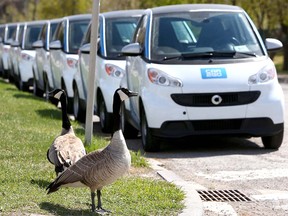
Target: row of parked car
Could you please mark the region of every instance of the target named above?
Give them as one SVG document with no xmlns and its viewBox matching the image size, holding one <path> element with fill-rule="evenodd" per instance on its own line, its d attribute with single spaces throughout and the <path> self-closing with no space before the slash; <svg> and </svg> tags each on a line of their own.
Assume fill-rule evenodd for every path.
<svg viewBox="0 0 288 216">
<path fill-rule="evenodd" d="M 0 25 L 0 55 L 1 59 L 0 67 L 2 77 L 7 78 L 12 82 L 21 90 L 28 90 L 33 86 L 33 93 L 37 96 L 41 97 L 46 96 L 48 92 L 55 88 L 62 88 L 67 92 L 68 98 L 68 111 L 74 114 L 77 120 L 85 121 L 86 102 L 87 94 L 87 82 L 89 70 L 90 50 L 91 22 L 92 14 L 80 14 L 49 20 L 34 21 L 19 23 L 11 23 Z M 95 111 L 99 114 L 103 131 L 108 133 L 111 129 L 112 115 L 112 96 L 115 90 L 119 86 L 121 78 L 124 76 L 125 61 L 125 57 L 120 55 L 121 50 L 124 45 L 129 44 L 133 36 L 133 34 L 143 10 L 126 10 L 122 11 L 117 11 L 101 13 L 99 19 L 99 34 L 97 60 L 96 96 Z"/>
<path fill-rule="evenodd" d="M 199 135 L 261 137 L 265 148 L 278 149 L 282 144 L 284 129 L 284 97 L 282 89 L 278 82 L 276 69 L 273 62 L 269 57 L 268 52 L 278 50 L 283 46 L 279 40 L 268 38 L 262 38 L 246 12 L 241 7 L 226 5 L 204 4 L 165 6 L 143 10 L 114 11 L 100 14 L 98 47 L 96 59 L 96 72 L 95 113 L 99 115 L 102 131 L 107 132 L 111 131 L 112 113 L 112 96 L 115 89 L 122 85 L 140 94 L 128 100 L 123 104 L 121 124 L 125 137 L 136 137 L 140 130 L 144 151 L 156 151 L 160 149 L 159 138 L 175 138 Z M 68 104 L 69 111 L 74 113 L 76 119 L 84 121 L 85 116 L 90 55 L 91 15 L 77 15 L 59 19 L 16 24 L 19 31 L 9 32 L 9 24 L 5 25 L 5 36 L 0 29 L 1 40 L 0 51 L 2 75 L 14 80 L 19 89 L 24 89 L 33 84 L 34 94 L 41 97 L 54 88 L 64 88 L 69 96 Z M 5 59 L 9 59 L 6 64 Z"/>
</svg>

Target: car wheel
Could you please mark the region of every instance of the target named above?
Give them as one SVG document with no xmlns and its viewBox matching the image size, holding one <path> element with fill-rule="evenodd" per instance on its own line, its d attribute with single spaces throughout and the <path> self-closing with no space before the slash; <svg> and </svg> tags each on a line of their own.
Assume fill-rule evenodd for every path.
<svg viewBox="0 0 288 216">
<path fill-rule="evenodd" d="M 40 89 L 38 87 L 36 79 L 34 77 L 33 82 L 33 94 L 38 97 L 43 97 L 43 93 L 45 93 Z"/>
<path fill-rule="evenodd" d="M 133 139 L 137 138 L 138 134 L 138 130 L 135 128 L 126 120 L 125 115 L 125 105 L 126 104 L 122 103 L 121 110 L 121 127 L 123 134 L 126 139 Z"/>
<path fill-rule="evenodd" d="M 144 107 L 141 111 L 141 120 L 140 124 L 141 132 L 141 136 L 143 149 L 147 152 L 156 152 L 160 150 L 160 144 L 156 137 L 152 135 L 151 130 L 148 126 L 147 119 L 145 114 Z"/>
<path fill-rule="evenodd" d="M 44 88 L 45 100 L 48 101 L 49 99 L 49 90 L 50 92 L 49 84 L 47 80 L 47 78 L 45 78 L 44 81 Z"/>
<path fill-rule="evenodd" d="M 24 82 L 22 80 L 20 72 L 19 73 L 19 79 L 18 77 L 19 81 L 18 83 L 20 84 L 18 84 L 19 88 L 19 90 L 24 91 L 28 91 L 29 89 L 28 85 Z"/>
<path fill-rule="evenodd" d="M 266 136 L 261 138 L 263 144 L 266 149 L 278 149 L 281 145 L 282 144 L 284 131 L 282 129 L 282 131 L 272 136 Z"/>
<path fill-rule="evenodd" d="M 106 105 L 102 96 L 101 96 L 99 100 L 99 111 L 100 125 L 102 132 L 106 133 L 110 133 L 112 130 L 112 116 L 107 112 Z"/>
<path fill-rule="evenodd" d="M 80 100 L 78 90 L 77 88 L 74 88 L 74 92 L 73 105 L 73 112 L 76 120 L 80 121 L 81 122 L 85 122 L 86 113 L 84 109 L 81 108 Z"/>
</svg>

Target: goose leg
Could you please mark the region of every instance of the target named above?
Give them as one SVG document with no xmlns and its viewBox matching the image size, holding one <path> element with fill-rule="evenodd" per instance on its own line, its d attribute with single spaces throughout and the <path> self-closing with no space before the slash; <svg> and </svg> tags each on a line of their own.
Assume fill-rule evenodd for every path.
<svg viewBox="0 0 288 216">
<path fill-rule="evenodd" d="M 91 196 L 92 206 L 92 212 L 95 212 L 95 192 L 91 192 Z"/>
<path fill-rule="evenodd" d="M 99 190 L 97 190 L 97 209 L 96 211 L 95 204 L 95 192 L 91 192 L 92 208 L 92 212 L 96 212 L 100 214 L 111 213 L 109 210 L 106 210 L 102 208 L 101 195 L 101 191 Z"/>
</svg>

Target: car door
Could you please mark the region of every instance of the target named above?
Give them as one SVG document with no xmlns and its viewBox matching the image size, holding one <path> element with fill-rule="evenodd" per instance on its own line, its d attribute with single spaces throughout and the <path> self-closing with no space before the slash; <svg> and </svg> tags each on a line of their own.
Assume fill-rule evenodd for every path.
<svg viewBox="0 0 288 216">
<path fill-rule="evenodd" d="M 53 41 L 50 45 L 50 61 L 52 75 L 53 79 L 54 87 L 57 88 L 61 88 L 61 72 L 63 68 L 61 68 L 61 64 L 63 67 L 63 63 L 61 62 L 63 57 L 62 53 L 65 45 L 65 34 L 66 20 L 63 20 L 58 26 L 54 36 Z M 52 46 L 53 46 L 55 42 L 60 43 L 58 44 L 62 46 L 57 47 L 60 49 L 55 49 L 51 47 Z"/>
<path fill-rule="evenodd" d="M 141 97 L 141 82 L 146 72 L 146 65 L 142 59 L 145 54 L 144 52 L 142 55 L 138 56 L 131 56 L 127 57 L 126 67 L 127 75 L 127 84 L 130 90 L 134 91 L 139 93 L 138 97 L 132 97 L 128 99 L 130 99 L 130 103 L 131 109 L 137 113 L 135 113 L 139 118 L 139 95 Z M 140 20 L 137 29 L 135 30 L 134 41 L 135 43 L 139 43 L 143 48 L 144 51 L 146 47 L 144 49 L 145 43 L 145 38 L 147 34 L 146 31 L 149 31 L 149 28 L 147 28 L 148 19 L 148 15 L 144 15 Z"/>
</svg>

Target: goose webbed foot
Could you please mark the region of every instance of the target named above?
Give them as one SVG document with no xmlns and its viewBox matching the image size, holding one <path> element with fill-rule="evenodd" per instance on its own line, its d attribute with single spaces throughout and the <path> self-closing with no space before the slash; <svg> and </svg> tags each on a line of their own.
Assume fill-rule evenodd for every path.
<svg viewBox="0 0 288 216">
<path fill-rule="evenodd" d="M 97 207 L 94 212 L 98 214 L 99 215 L 104 215 L 112 213 L 111 211 L 104 209 L 101 207 Z"/>
</svg>

